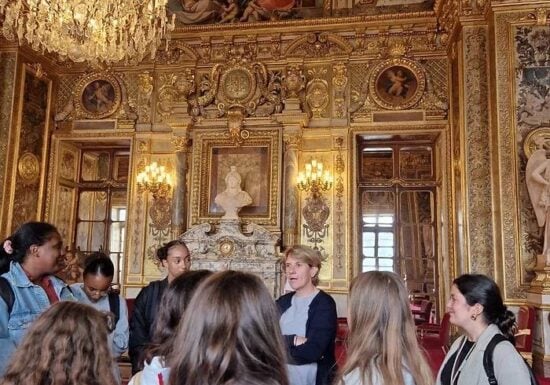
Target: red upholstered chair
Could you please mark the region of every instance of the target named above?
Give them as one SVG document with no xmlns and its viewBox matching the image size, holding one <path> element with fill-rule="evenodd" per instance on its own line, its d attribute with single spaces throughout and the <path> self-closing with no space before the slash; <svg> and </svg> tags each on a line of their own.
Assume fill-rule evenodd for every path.
<svg viewBox="0 0 550 385">
<path fill-rule="evenodd" d="M 340 368 L 344 364 L 346 357 L 346 346 L 345 344 L 347 337 L 349 329 L 348 327 L 347 318 L 343 317 L 339 317 L 337 320 L 337 330 L 335 344 L 335 357 L 338 365 Z"/>
<path fill-rule="evenodd" d="M 135 300 L 134 298 L 126 298 L 126 302 L 128 311 L 128 319 L 130 320 L 131 317 L 133 313 L 134 308 L 134 304 Z"/>
<path fill-rule="evenodd" d="M 448 313 L 445 313 L 440 324 L 433 324 L 425 323 L 417 326 L 417 330 L 419 337 L 419 341 L 422 347 L 423 347 L 427 350 L 433 350 L 431 349 L 442 350 L 445 354 L 449 348 L 450 336 L 450 317 Z"/>
<path fill-rule="evenodd" d="M 433 306 L 433 302 L 427 299 L 423 299 L 420 303 L 420 307 L 417 311 L 414 307 L 412 310 L 413 315 L 416 326 L 424 323 L 428 323 L 430 319 L 432 306 Z"/>
<path fill-rule="evenodd" d="M 515 345 L 517 349 L 528 362 L 532 364 L 532 343 L 533 337 L 532 333 L 535 321 L 535 308 L 525 305 L 520 305 L 517 318 L 517 331 L 515 337 Z"/>
</svg>

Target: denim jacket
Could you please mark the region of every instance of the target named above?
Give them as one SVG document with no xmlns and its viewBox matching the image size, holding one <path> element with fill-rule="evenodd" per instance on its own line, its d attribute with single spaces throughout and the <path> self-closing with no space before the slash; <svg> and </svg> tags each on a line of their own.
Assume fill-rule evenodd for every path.
<svg viewBox="0 0 550 385">
<path fill-rule="evenodd" d="M 30 281 L 19 263 L 11 261 L 9 271 L 1 275 L 11 284 L 14 295 L 14 301 L 11 313 L 8 312 L 8 307 L 4 300 L 0 299 L 0 378 L 4 373 L 5 369 L 14 350 L 19 345 L 31 323 L 43 312 L 50 306 L 47 294 L 41 286 L 34 284 Z M 70 290 L 64 282 L 55 276 L 48 276 L 51 280 L 53 287 L 60 300 L 75 300 Z"/>
</svg>

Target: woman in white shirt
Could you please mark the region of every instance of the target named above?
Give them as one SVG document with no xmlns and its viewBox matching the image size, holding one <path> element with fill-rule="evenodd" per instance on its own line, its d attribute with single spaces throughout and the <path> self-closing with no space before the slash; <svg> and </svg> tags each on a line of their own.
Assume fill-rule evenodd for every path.
<svg viewBox="0 0 550 385">
<path fill-rule="evenodd" d="M 340 376 L 339 385 L 431 385 L 434 381 L 433 375 L 417 342 L 414 323 L 410 309 L 407 290 L 401 278 L 396 273 L 376 271 L 359 274 L 351 283 L 348 305 L 348 319 L 349 329 L 347 359 Z"/>
</svg>

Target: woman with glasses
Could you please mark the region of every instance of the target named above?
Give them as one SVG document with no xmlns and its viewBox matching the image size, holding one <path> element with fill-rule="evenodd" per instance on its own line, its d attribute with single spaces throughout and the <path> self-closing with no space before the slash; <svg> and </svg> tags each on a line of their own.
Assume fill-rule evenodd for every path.
<svg viewBox="0 0 550 385">
<path fill-rule="evenodd" d="M 316 287 L 319 281 L 318 277 L 321 266 L 321 258 L 319 252 L 306 246 L 293 246 L 285 251 L 283 268 L 290 286 L 294 291 L 284 295 L 277 300 L 278 307 L 281 313 L 280 326 L 286 342 L 290 360 L 287 365 L 290 385 L 326 385 L 332 383 L 336 367 L 334 350 L 337 325 L 337 319 L 336 304 L 332 297 Z"/>
<path fill-rule="evenodd" d="M 83 282 L 70 285 L 74 295 L 81 303 L 90 305 L 96 309 L 105 313 L 112 313 L 114 318 L 114 330 L 109 334 L 109 339 L 112 355 L 115 360 L 123 354 L 128 348 L 129 333 L 128 312 L 125 299 L 115 292 L 110 291 L 114 275 L 114 266 L 110 258 L 100 251 L 92 254 L 86 259 L 83 275 Z M 120 374 L 116 361 L 113 366 L 115 375 L 120 379 Z"/>
</svg>

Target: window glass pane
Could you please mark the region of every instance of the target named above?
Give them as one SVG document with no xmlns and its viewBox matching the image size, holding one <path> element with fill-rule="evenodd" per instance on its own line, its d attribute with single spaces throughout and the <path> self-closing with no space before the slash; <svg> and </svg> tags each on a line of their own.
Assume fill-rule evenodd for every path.
<svg viewBox="0 0 550 385">
<path fill-rule="evenodd" d="M 372 225 L 376 224 L 377 220 L 377 216 L 372 214 L 368 214 L 370 215 L 364 215 L 363 218 L 363 222 L 368 225 Z"/>
<path fill-rule="evenodd" d="M 363 255 L 366 257 L 374 257 L 375 255 L 374 248 L 372 247 L 367 247 L 363 248 Z"/>
<path fill-rule="evenodd" d="M 393 247 L 380 247 L 378 250 L 378 256 L 381 257 L 393 257 L 394 255 L 394 251 Z"/>
<path fill-rule="evenodd" d="M 366 247 L 366 246 L 373 247 L 375 243 L 375 233 L 371 232 L 364 232 L 363 235 L 363 246 Z"/>
<path fill-rule="evenodd" d="M 125 231 L 125 222 L 115 222 L 111 224 L 110 233 L 110 245 L 109 250 L 112 252 L 122 252 L 124 247 Z"/>
<path fill-rule="evenodd" d="M 393 267 L 393 259 L 389 258 L 379 258 L 379 266 L 382 267 Z"/>
<path fill-rule="evenodd" d="M 385 271 L 392 272 L 395 270 L 393 270 L 393 266 L 389 267 L 381 267 L 377 270 L 381 271 Z"/>
<path fill-rule="evenodd" d="M 389 226 L 393 225 L 393 221 L 394 219 L 393 215 L 380 215 L 378 218 L 378 223 L 382 226 Z"/>
<path fill-rule="evenodd" d="M 380 232 L 379 234 L 378 245 L 381 246 L 392 246 L 394 245 L 393 240 L 393 233 L 391 232 Z"/>
<path fill-rule="evenodd" d="M 364 258 L 363 261 L 362 266 L 362 270 L 363 272 L 367 271 L 376 270 L 376 266 L 375 259 L 373 258 Z"/>
</svg>

